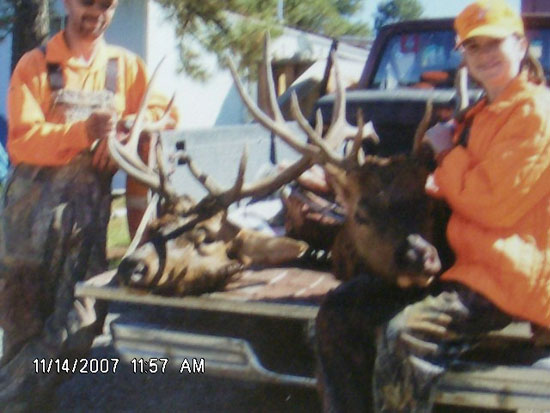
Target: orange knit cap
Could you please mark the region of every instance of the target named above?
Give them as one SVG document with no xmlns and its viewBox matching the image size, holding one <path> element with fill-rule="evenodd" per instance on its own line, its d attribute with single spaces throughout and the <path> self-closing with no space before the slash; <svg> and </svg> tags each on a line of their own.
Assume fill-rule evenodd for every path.
<svg viewBox="0 0 550 413">
<path fill-rule="evenodd" d="M 519 14 L 514 11 L 505 0 L 478 0 L 465 8 L 455 19 L 454 25 L 457 35 L 457 47 L 466 40 L 476 36 L 485 36 L 495 38 L 504 38 L 512 34 L 524 35 L 524 29 L 523 22 Z"/>
</svg>

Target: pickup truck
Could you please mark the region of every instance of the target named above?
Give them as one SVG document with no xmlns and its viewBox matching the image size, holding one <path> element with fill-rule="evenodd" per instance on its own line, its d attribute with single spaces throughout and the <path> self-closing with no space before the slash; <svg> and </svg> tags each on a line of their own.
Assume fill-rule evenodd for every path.
<svg viewBox="0 0 550 413">
<path fill-rule="evenodd" d="M 245 271 L 229 283 L 225 290 L 194 297 L 168 297 L 142 293 L 119 287 L 102 287 L 100 281 L 113 278 L 114 270 L 77 285 L 77 295 L 110 301 L 116 306 L 124 302 L 122 314 L 110 325 L 113 342 L 122 359 L 140 369 L 139 360 L 168 359 L 170 367 L 194 369 L 213 375 L 278 384 L 312 388 L 316 385 L 313 339 L 315 318 L 321 298 L 339 283 L 323 265 L 302 261 L 292 266 Z M 376 37 L 358 85 L 347 92 L 347 115 L 350 122 L 355 123 L 356 108 L 361 108 L 367 120 L 372 120 L 381 140 L 379 153 L 386 155 L 409 151 L 416 126 L 422 117 L 427 99 L 434 101 L 436 120 L 451 116 L 455 103 L 454 76 L 460 61 L 459 52 L 454 49 L 455 39 L 451 18 L 397 23 L 383 27 Z M 518 323 L 490 335 L 480 351 L 446 374 L 437 389 L 436 400 L 439 405 L 538 412 L 550 412 L 550 369 L 531 367 L 533 361 L 550 355 L 550 340 L 532 331 L 528 323 Z M 231 183 L 233 172 L 216 164 L 217 152 L 224 155 L 227 165 L 236 165 L 243 141 L 249 142 L 251 170 L 257 170 L 262 163 L 273 160 L 275 151 L 278 158 L 296 156 L 256 124 L 236 127 L 213 128 L 206 131 L 177 131 L 164 134 L 165 148 L 184 140 L 187 149 L 199 165 L 212 165 L 210 173 L 223 184 Z M 525 20 L 532 51 L 540 59 L 546 74 L 550 74 L 550 16 L 530 15 Z M 326 95 L 315 103 L 326 119 L 330 119 L 334 96 Z M 177 182 L 185 182 L 185 192 L 199 191 L 182 170 Z M 471 98 L 479 95 L 472 84 Z"/>
</svg>

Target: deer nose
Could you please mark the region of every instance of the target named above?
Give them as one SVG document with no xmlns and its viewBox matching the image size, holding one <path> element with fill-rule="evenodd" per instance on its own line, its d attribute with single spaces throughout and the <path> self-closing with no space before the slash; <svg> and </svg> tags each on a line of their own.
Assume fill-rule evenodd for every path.
<svg viewBox="0 0 550 413">
<path fill-rule="evenodd" d="M 436 248 L 422 237 L 420 234 L 410 234 L 398 248 L 396 252 L 396 261 L 399 267 L 408 272 L 433 276 L 437 274 L 441 268 L 441 263 Z"/>
<path fill-rule="evenodd" d="M 117 273 L 119 280 L 123 285 L 127 285 L 140 286 L 144 285 L 147 279 L 148 269 L 149 271 L 148 265 L 141 260 L 138 260 L 129 258 L 125 258 L 119 265 Z"/>
<path fill-rule="evenodd" d="M 135 267 L 130 277 L 130 282 L 134 284 L 141 282 L 147 273 L 147 266 L 143 262 L 139 262 Z"/>
</svg>

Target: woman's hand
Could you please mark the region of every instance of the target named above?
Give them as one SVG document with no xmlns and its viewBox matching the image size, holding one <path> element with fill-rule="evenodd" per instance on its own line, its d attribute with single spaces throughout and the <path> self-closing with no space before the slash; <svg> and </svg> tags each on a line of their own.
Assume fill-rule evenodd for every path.
<svg viewBox="0 0 550 413">
<path fill-rule="evenodd" d="M 440 122 L 433 126 L 432 128 L 428 129 L 422 141 L 428 145 L 433 151 L 437 163 L 440 165 L 444 158 L 452 149 L 454 147 L 453 138 L 456 125 L 454 120 L 452 119 L 446 122 Z"/>
</svg>

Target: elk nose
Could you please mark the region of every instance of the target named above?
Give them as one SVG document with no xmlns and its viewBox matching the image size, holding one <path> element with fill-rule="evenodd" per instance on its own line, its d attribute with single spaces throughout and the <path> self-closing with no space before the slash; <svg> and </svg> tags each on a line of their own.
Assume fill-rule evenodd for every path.
<svg viewBox="0 0 550 413">
<path fill-rule="evenodd" d="M 120 263 L 118 268 L 117 275 L 122 284 L 127 285 L 132 285 L 137 286 L 142 285 L 146 282 L 148 271 L 148 265 L 141 260 L 138 260 L 126 258 Z"/>
<path fill-rule="evenodd" d="M 404 270 L 417 274 L 434 275 L 438 273 L 441 268 L 441 263 L 436 248 L 428 242 L 421 236 L 417 234 L 411 234 L 406 239 L 402 245 L 396 250 L 396 260 L 398 265 Z"/>
<path fill-rule="evenodd" d="M 130 282 L 134 284 L 136 284 L 143 280 L 147 272 L 147 267 L 143 262 L 139 262 L 135 267 L 130 277 Z"/>
</svg>

